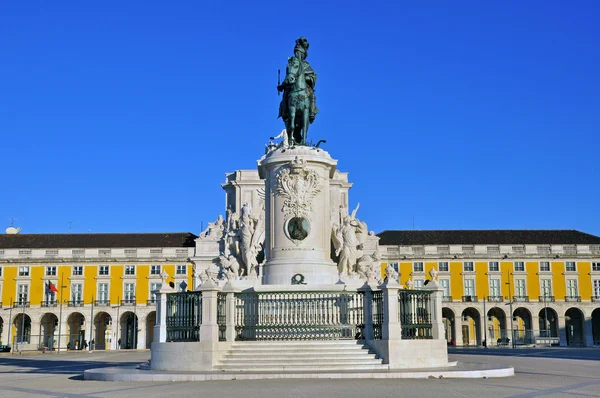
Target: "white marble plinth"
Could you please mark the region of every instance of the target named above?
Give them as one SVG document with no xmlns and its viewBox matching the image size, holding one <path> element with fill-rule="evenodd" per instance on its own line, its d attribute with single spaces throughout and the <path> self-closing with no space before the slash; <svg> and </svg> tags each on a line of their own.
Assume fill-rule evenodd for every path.
<svg viewBox="0 0 600 398">
<path fill-rule="evenodd" d="M 334 175 L 337 162 L 325 150 L 304 146 L 298 146 L 285 149 L 281 148 L 270 152 L 259 160 L 259 176 L 265 180 L 265 248 L 266 262 L 263 268 L 262 284 L 292 285 L 292 277 L 297 274 L 303 275 L 305 283 L 312 285 L 336 283 L 337 279 L 337 268 L 331 260 L 330 183 Z M 300 230 L 300 235 L 293 233 Z M 296 228 L 290 225 L 301 225 Z"/>
<path fill-rule="evenodd" d="M 330 284 L 335 284 L 338 280 L 337 266 L 331 261 L 318 261 L 312 262 L 307 260 L 300 262 L 296 259 L 281 259 L 268 262 L 263 268 L 263 285 L 288 285 L 284 287 L 290 287 L 294 275 L 300 274 L 304 276 L 304 283 L 309 286 L 315 287 L 315 285 Z"/>
</svg>

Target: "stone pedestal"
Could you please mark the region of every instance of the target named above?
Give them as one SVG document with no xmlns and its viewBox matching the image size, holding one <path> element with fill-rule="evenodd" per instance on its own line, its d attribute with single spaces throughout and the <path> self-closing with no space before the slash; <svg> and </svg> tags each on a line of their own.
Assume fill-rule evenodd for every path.
<svg viewBox="0 0 600 398">
<path fill-rule="evenodd" d="M 424 287 L 424 290 L 431 290 L 433 291 L 431 299 L 431 311 L 432 333 L 433 339 L 446 341 L 445 336 L 445 331 L 443 322 L 442 307 L 443 289 L 439 284 L 437 280 L 431 280 L 428 285 Z M 486 339 L 486 323 L 487 316 L 484 314 L 480 323 L 482 340 Z"/>
<path fill-rule="evenodd" d="M 268 152 L 258 163 L 260 177 L 265 180 L 265 248 L 266 262 L 263 268 L 263 285 L 291 285 L 293 276 L 300 273 L 307 285 L 336 283 L 338 279 L 337 267 L 331 260 L 330 181 L 334 174 L 337 162 L 326 151 L 316 148 L 300 146 Z"/>
<path fill-rule="evenodd" d="M 156 294 L 157 306 L 156 323 L 154 327 L 154 331 L 153 335 L 155 343 L 166 342 L 166 314 L 166 304 L 167 298 L 166 294 L 174 292 L 174 291 L 169 285 L 165 283 L 166 278 L 164 279 L 159 289 L 152 292 Z M 118 338 L 119 337 L 115 336 L 115 345 Z"/>
</svg>

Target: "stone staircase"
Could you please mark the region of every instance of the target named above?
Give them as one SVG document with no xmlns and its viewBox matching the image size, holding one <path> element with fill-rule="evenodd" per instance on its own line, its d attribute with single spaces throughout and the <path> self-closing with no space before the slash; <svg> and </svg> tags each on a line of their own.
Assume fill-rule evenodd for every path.
<svg viewBox="0 0 600 398">
<path fill-rule="evenodd" d="M 236 372 L 283 372 L 287 371 L 294 372 L 312 372 L 356 370 L 387 370 L 389 365 L 383 365 L 382 360 L 377 358 L 375 354 L 360 342 L 349 340 L 341 340 L 339 341 L 249 341 L 233 343 L 231 350 L 223 358 L 216 370 Z"/>
</svg>

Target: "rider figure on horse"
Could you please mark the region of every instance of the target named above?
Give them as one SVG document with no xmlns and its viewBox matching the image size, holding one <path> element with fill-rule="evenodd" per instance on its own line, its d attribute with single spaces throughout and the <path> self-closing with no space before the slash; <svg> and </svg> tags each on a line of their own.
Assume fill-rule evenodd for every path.
<svg viewBox="0 0 600 398">
<path fill-rule="evenodd" d="M 306 90 L 307 90 L 310 102 L 310 107 L 309 118 L 310 124 L 314 122 L 316 115 L 319 111 L 316 105 L 316 96 L 314 90 L 316 84 L 317 76 L 310 64 L 306 61 L 309 44 L 305 37 L 300 37 L 296 42 L 294 49 L 294 57 L 297 58 L 301 65 L 306 83 Z M 284 79 L 284 82 L 277 87 L 279 92 L 283 91 L 284 92 L 282 100 L 280 104 L 279 115 L 286 123 L 286 126 L 290 115 L 288 111 L 289 84 L 287 83 L 288 79 Z"/>
</svg>

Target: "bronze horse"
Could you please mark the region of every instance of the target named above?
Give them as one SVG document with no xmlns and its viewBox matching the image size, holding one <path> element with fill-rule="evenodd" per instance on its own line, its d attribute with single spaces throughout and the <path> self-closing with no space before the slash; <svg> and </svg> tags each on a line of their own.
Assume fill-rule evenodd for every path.
<svg viewBox="0 0 600 398">
<path fill-rule="evenodd" d="M 310 92 L 307 86 L 304 73 L 304 69 L 299 59 L 295 57 L 290 57 L 286 69 L 286 76 L 281 86 L 284 90 L 284 96 L 280 106 L 280 115 L 284 120 L 289 139 L 289 145 L 292 146 L 295 144 L 306 145 L 307 135 L 310 122 Z"/>
</svg>

